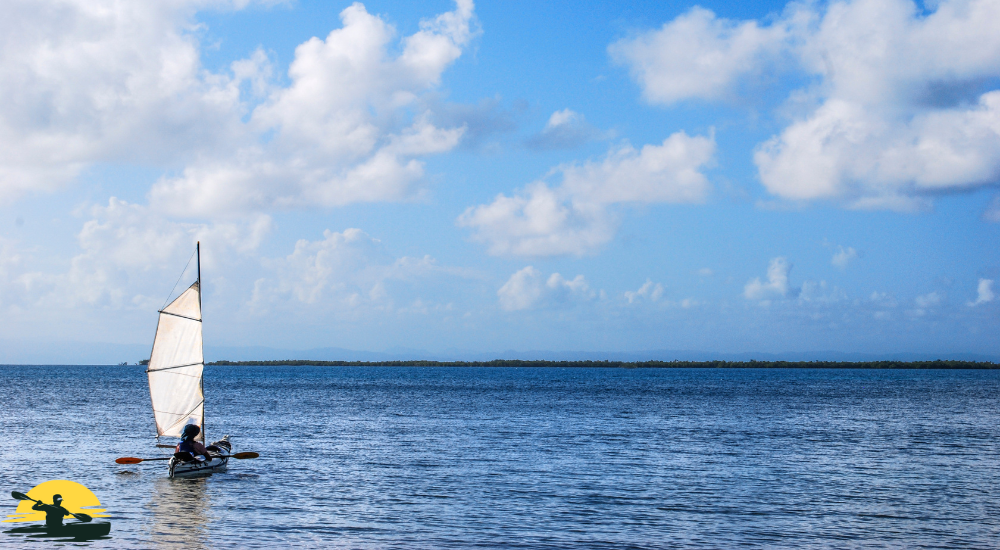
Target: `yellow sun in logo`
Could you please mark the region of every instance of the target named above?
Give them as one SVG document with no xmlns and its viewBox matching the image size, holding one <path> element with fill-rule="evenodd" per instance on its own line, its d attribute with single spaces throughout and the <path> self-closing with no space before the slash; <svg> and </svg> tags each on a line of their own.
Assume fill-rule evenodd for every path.
<svg viewBox="0 0 1000 550">
<path fill-rule="evenodd" d="M 64 480 L 52 480 L 41 483 L 26 493 L 30 498 L 41 501 L 46 504 L 52 504 L 54 495 L 61 495 L 63 500 L 61 506 L 72 513 L 85 513 L 93 517 L 111 517 L 103 513 L 107 509 L 97 508 L 101 504 L 95 494 L 83 485 L 72 481 Z M 20 501 L 15 513 L 2 522 L 20 522 L 45 521 L 46 515 L 44 511 L 31 509 L 35 502 L 27 501 Z"/>
</svg>

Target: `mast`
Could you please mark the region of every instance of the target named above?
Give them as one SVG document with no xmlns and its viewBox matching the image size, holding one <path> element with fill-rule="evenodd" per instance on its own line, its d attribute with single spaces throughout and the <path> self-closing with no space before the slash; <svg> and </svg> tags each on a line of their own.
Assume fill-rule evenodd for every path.
<svg viewBox="0 0 1000 550">
<path fill-rule="evenodd" d="M 198 296 L 199 306 L 199 313 L 202 309 L 202 295 L 201 278 L 200 255 L 200 241 L 196 241 L 197 273 Z M 200 428 L 203 441 L 208 441 L 205 432 L 205 423 L 204 414 L 202 414 Z M 203 370 L 202 368 L 201 377 L 199 384 L 200 389 L 203 395 Z M 204 363 L 203 338 L 201 344 L 202 348 L 201 353 L 202 359 Z M 199 316 L 203 319 L 203 315 Z"/>
</svg>

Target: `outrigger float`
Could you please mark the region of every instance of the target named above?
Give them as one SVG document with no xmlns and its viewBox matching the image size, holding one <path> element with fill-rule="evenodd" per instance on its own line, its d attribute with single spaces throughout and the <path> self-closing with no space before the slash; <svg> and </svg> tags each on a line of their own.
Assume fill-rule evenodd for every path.
<svg viewBox="0 0 1000 550">
<path fill-rule="evenodd" d="M 200 242 L 196 245 L 197 267 L 197 280 L 188 288 L 159 312 L 159 319 L 147 371 L 151 401 L 156 427 L 157 447 L 174 447 L 158 443 L 160 437 L 180 438 L 185 427 L 190 424 L 198 425 L 201 432 L 194 438 L 203 444 L 205 439 L 203 376 L 204 369 L 201 294 Z M 196 457 L 186 452 L 178 452 L 169 457 L 168 477 L 186 477 L 206 475 L 226 470 L 230 458 L 256 458 L 259 454 L 248 452 L 232 454 L 232 443 L 227 435 L 206 447 L 207 456 Z M 167 460 L 168 457 L 145 459 L 123 457 L 115 461 L 120 464 L 134 464 L 151 460 Z"/>
</svg>

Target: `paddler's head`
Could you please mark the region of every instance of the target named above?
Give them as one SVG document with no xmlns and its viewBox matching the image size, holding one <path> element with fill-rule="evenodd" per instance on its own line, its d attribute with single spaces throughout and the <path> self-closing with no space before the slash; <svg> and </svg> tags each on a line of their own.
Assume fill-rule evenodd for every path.
<svg viewBox="0 0 1000 550">
<path fill-rule="evenodd" d="M 56 495 L 53 495 L 53 501 L 54 505 L 59 506 L 62 500 L 62 496 L 58 494 L 54 494 Z"/>
<path fill-rule="evenodd" d="M 189 424 L 184 427 L 181 437 L 182 441 L 186 441 L 193 440 L 200 432 L 200 427 L 194 424 Z"/>
</svg>

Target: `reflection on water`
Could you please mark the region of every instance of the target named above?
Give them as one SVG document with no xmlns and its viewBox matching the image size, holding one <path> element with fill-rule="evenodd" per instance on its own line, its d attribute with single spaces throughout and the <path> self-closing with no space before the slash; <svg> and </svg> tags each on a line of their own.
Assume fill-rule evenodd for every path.
<svg viewBox="0 0 1000 550">
<path fill-rule="evenodd" d="M 210 520 L 212 498 L 207 490 L 207 478 L 172 479 L 164 477 L 156 480 L 153 485 L 153 492 L 145 507 L 152 521 L 149 525 L 149 538 L 156 548 L 172 548 L 181 547 L 192 550 L 208 548 L 209 533 L 207 527 Z"/>
</svg>

